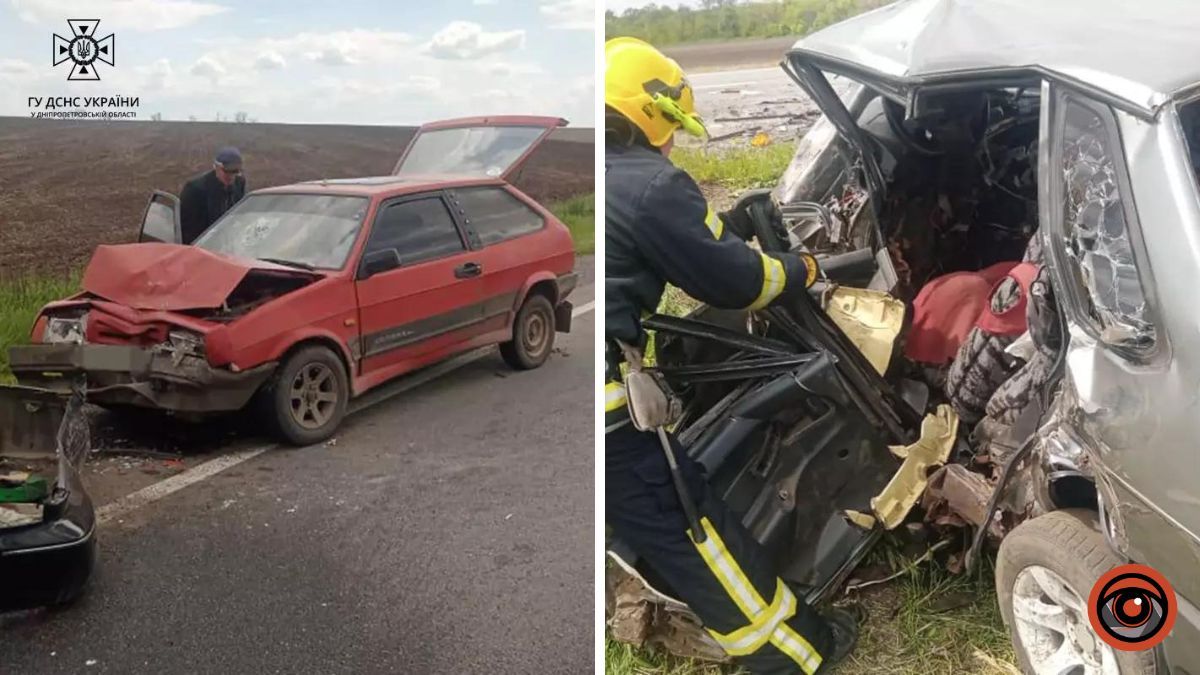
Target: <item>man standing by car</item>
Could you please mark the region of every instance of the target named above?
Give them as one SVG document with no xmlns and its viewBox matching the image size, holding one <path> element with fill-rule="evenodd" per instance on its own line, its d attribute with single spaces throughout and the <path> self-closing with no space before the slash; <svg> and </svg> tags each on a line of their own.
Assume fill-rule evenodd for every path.
<svg viewBox="0 0 1200 675">
<path fill-rule="evenodd" d="M 225 147 L 217 152 L 212 170 L 191 178 L 183 187 L 180 197 L 180 217 L 182 244 L 189 245 L 245 195 L 246 188 L 242 165 L 242 156 L 237 148 Z"/>
<path fill-rule="evenodd" d="M 817 279 L 816 261 L 811 256 L 759 252 L 745 243 L 754 229 L 745 211 L 714 215 L 693 179 L 667 159 L 677 128 L 701 137 L 706 132 L 694 109 L 693 93 L 680 67 L 649 44 L 632 38 L 618 38 L 606 42 L 605 113 L 606 142 L 605 327 L 608 352 L 605 397 L 606 520 L 614 535 L 632 548 L 686 602 L 725 651 L 754 673 L 822 673 L 850 652 L 858 632 L 853 617 L 836 609 L 823 618 L 779 578 L 769 556 L 704 480 L 703 469 L 669 438 L 693 509 L 686 508 L 672 484 L 671 468 L 656 433 L 638 431 L 630 420 L 620 367 L 624 357 L 646 342 L 640 318 L 656 310 L 667 282 L 699 300 L 720 308 L 761 309 L 785 293 L 804 292 Z M 693 511 L 699 532 L 692 532 L 687 511 Z"/>
</svg>

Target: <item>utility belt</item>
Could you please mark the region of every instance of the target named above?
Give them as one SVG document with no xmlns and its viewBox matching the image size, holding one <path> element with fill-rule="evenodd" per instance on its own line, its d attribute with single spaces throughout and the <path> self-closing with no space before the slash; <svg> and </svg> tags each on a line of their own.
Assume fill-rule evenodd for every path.
<svg viewBox="0 0 1200 675">
<path fill-rule="evenodd" d="M 611 340 L 606 343 L 606 378 L 604 392 L 605 434 L 630 424 L 643 432 L 669 426 L 679 415 L 681 406 L 659 374 L 643 369 L 643 354 L 641 348 Z M 629 364 L 629 374 L 625 377 L 621 371 L 621 363 Z M 633 395 L 631 399 L 628 387 L 633 387 Z"/>
</svg>

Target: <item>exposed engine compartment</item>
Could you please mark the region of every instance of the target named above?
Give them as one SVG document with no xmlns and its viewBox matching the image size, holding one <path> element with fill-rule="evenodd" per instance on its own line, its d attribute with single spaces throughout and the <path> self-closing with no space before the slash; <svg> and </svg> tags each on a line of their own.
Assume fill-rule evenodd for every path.
<svg viewBox="0 0 1200 675">
<path fill-rule="evenodd" d="M 247 273 L 219 307 L 189 310 L 181 312 L 195 317 L 218 322 L 230 322 L 266 303 L 307 286 L 317 280 L 311 276 L 300 276 L 290 273 L 278 273 L 273 271 L 254 269 Z"/>
</svg>

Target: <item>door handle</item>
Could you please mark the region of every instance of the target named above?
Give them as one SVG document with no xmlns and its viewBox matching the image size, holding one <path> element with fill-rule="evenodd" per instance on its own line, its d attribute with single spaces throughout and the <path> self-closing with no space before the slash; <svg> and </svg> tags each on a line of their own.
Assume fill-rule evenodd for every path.
<svg viewBox="0 0 1200 675">
<path fill-rule="evenodd" d="M 481 275 L 483 270 L 483 266 L 476 262 L 468 262 L 456 268 L 454 271 L 456 278 L 462 279 L 474 277 Z"/>
</svg>

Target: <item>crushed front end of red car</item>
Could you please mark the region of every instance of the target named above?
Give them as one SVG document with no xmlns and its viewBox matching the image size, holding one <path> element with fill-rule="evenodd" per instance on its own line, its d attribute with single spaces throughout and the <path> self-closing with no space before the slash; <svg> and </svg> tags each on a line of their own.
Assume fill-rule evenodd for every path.
<svg viewBox="0 0 1200 675">
<path fill-rule="evenodd" d="M 261 265 L 217 255 L 197 248 L 162 244 L 100 246 L 84 274 L 82 294 L 45 306 L 34 325 L 32 343 L 9 348 L 11 368 L 21 384 L 63 391 L 82 379 L 89 401 L 107 405 L 133 405 L 189 413 L 241 410 L 276 367 L 273 361 L 238 367 L 229 333 L 230 324 L 263 304 L 321 279 L 320 274 L 265 263 Z"/>
</svg>

